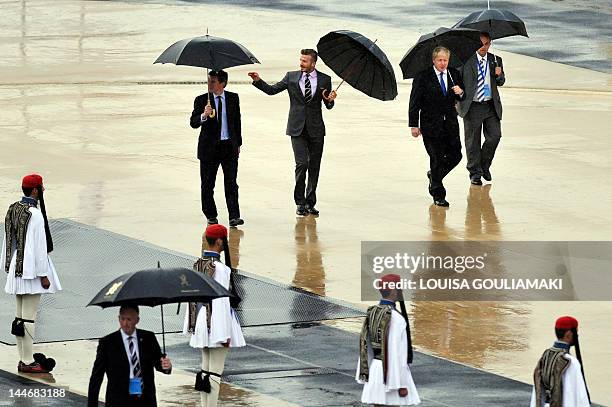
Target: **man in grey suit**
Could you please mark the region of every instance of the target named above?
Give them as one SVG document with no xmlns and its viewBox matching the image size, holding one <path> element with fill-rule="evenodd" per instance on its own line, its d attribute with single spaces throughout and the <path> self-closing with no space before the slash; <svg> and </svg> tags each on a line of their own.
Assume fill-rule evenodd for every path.
<svg viewBox="0 0 612 407">
<path fill-rule="evenodd" d="M 274 85 L 270 85 L 260 78 L 258 72 L 249 72 L 253 85 L 268 95 L 274 95 L 287 89 L 290 100 L 290 106 L 286 134 L 290 136 L 296 165 L 295 170 L 295 178 L 294 199 L 297 206 L 296 215 L 303 216 L 309 214 L 318 215 L 319 211 L 315 208 L 316 200 L 316 192 L 324 143 L 325 129 L 322 115 L 321 102 L 329 109 L 333 108 L 336 92 L 332 90 L 331 77 L 315 69 L 318 55 L 314 49 L 302 49 L 300 59 L 300 70 L 288 72 L 282 80 Z M 306 186 L 306 175 L 308 175 L 308 181 Z"/>
<path fill-rule="evenodd" d="M 490 168 L 495 152 L 501 137 L 502 106 L 498 88 L 505 83 L 502 59 L 488 52 L 491 42 L 490 34 L 482 32 L 480 37 L 483 45 L 460 69 L 464 81 L 466 97 L 459 105 L 459 115 L 463 118 L 464 124 L 465 144 L 467 159 L 467 168 L 469 172 L 470 180 L 473 185 L 482 185 L 481 177 L 488 181 L 492 180 Z M 481 132 L 484 132 L 484 142 L 481 146 Z"/>
</svg>

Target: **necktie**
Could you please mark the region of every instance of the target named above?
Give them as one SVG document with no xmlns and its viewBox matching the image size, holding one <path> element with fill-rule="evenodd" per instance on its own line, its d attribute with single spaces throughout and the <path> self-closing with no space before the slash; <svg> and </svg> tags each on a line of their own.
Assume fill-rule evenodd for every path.
<svg viewBox="0 0 612 407">
<path fill-rule="evenodd" d="M 128 337 L 129 345 L 129 349 L 131 365 L 133 366 L 133 376 L 136 377 L 140 377 L 141 375 L 141 370 L 138 356 L 133 341 L 134 338 L 131 336 Z"/>
<path fill-rule="evenodd" d="M 305 80 L 305 99 L 306 103 L 310 102 L 310 101 L 312 98 L 312 94 L 311 83 L 309 78 L 310 74 L 308 73 L 306 73 Z"/>
<path fill-rule="evenodd" d="M 222 100 L 221 96 L 217 96 L 217 110 L 216 115 L 218 123 L 219 131 L 221 134 L 223 110 Z"/>
<path fill-rule="evenodd" d="M 443 94 L 446 96 L 447 92 L 446 84 L 445 83 L 443 74 L 441 71 L 440 76 L 440 82 Z"/>
<path fill-rule="evenodd" d="M 480 103 L 484 101 L 484 87 L 485 83 L 484 70 L 485 67 L 483 63 L 485 61 L 482 59 L 480 59 L 479 64 L 479 68 L 477 86 L 477 99 Z"/>
</svg>

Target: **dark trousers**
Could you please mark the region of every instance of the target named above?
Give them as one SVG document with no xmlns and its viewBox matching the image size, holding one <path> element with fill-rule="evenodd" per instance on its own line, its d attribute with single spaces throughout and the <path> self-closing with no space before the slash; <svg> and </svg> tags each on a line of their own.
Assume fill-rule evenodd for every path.
<svg viewBox="0 0 612 407">
<path fill-rule="evenodd" d="M 202 210 L 207 219 L 216 218 L 218 214 L 214 199 L 214 190 L 217 173 L 220 164 L 224 175 L 224 185 L 226 202 L 229 214 L 229 219 L 240 218 L 240 213 L 238 201 L 238 186 L 236 181 L 238 169 L 238 153 L 236 149 L 229 140 L 219 142 L 216 146 L 210 146 L 211 151 L 207 151 L 206 155 L 200 160 L 201 196 Z"/>
<path fill-rule="evenodd" d="M 291 141 L 294 154 L 295 164 L 295 178 L 294 199 L 296 205 L 305 205 L 314 207 L 316 203 L 316 192 L 324 143 L 324 136 L 312 137 L 305 127 L 301 135 L 296 137 L 291 137 Z M 306 186 L 306 177 L 309 179 Z"/>
<path fill-rule="evenodd" d="M 471 179 L 479 179 L 482 175 L 484 171 L 488 170 L 491 165 L 496 149 L 500 141 L 501 135 L 501 125 L 494 108 L 493 101 L 482 103 L 472 102 L 464 120 L 465 143 L 467 159 L 467 167 Z M 485 142 L 481 144 L 481 134 L 484 131 Z"/>
<path fill-rule="evenodd" d="M 454 117 L 443 121 L 443 131 L 439 133 L 438 137 L 423 136 L 423 141 L 427 152 L 430 158 L 431 183 L 430 183 L 429 192 L 434 199 L 443 199 L 446 195 L 446 191 L 443 185 L 442 181 L 449 172 L 458 165 L 462 158 L 461 149 L 461 145 L 458 128 L 457 119 Z"/>
</svg>

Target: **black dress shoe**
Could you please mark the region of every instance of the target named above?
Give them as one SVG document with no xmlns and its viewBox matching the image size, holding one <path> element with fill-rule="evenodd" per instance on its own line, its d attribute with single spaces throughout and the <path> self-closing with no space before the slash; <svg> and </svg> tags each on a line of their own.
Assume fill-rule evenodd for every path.
<svg viewBox="0 0 612 407">
<path fill-rule="evenodd" d="M 306 213 L 306 209 L 304 205 L 298 205 L 296 211 L 296 215 L 301 216 L 306 216 L 307 212 Z"/>
<path fill-rule="evenodd" d="M 244 220 L 240 218 L 234 218 L 229 221 L 229 225 L 230 227 L 234 227 L 245 224 L 244 223 Z"/>
<path fill-rule="evenodd" d="M 306 210 L 309 214 L 317 216 L 318 214 L 319 216 L 319 210 L 318 210 L 313 206 L 308 206 L 307 205 Z"/>
<path fill-rule="evenodd" d="M 443 198 L 434 198 L 434 204 L 438 206 L 445 207 L 449 207 L 449 202 L 447 201 Z"/>
<path fill-rule="evenodd" d="M 482 177 L 487 181 L 489 182 L 492 181 L 492 177 L 490 172 L 489 169 L 483 169 L 483 173 Z"/>
<path fill-rule="evenodd" d="M 215 216 L 214 218 L 208 218 L 207 220 L 207 224 L 209 225 L 218 224 L 218 220 Z"/>
<path fill-rule="evenodd" d="M 474 185 L 483 185 L 483 184 L 480 178 L 473 178 L 475 179 L 471 179 L 471 184 Z"/>
</svg>

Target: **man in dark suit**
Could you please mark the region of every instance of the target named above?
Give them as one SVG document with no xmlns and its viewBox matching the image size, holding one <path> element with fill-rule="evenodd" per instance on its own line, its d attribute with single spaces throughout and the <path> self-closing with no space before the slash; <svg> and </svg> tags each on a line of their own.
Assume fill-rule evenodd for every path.
<svg viewBox="0 0 612 407">
<path fill-rule="evenodd" d="M 464 99 L 463 82 L 458 70 L 448 67 L 450 51 L 443 47 L 436 47 L 433 52 L 433 66 L 417 74 L 413 80 L 409 106 L 409 125 L 413 137 L 417 137 L 422 134 L 425 147 L 430 159 L 430 171 L 426 172 L 429 180 L 429 191 L 436 205 L 446 207 L 450 204 L 445 199 L 446 191 L 441 180 L 461 161 L 461 145 L 459 137 L 459 128 L 455 105 L 456 101 Z"/>
<path fill-rule="evenodd" d="M 290 100 L 290 107 L 286 134 L 290 136 L 296 165 L 295 170 L 295 178 L 294 199 L 297 206 L 296 214 L 302 216 L 307 214 L 318 215 L 319 211 L 315 207 L 317 199 L 316 192 L 324 143 L 325 127 L 322 116 L 321 103 L 324 103 L 327 109 L 333 108 L 336 91 L 330 91 L 332 86 L 331 77 L 315 69 L 318 55 L 314 49 L 302 49 L 300 59 L 300 70 L 288 72 L 282 80 L 274 85 L 270 85 L 260 78 L 257 72 L 250 72 L 249 76 L 253 79 L 253 85 L 268 95 L 274 95 L 287 89 Z M 306 186 L 306 175 L 308 175 L 308 182 Z"/>
<path fill-rule="evenodd" d="M 193 111 L 190 120 L 191 127 L 195 129 L 200 128 L 200 133 L 198 143 L 198 157 L 200 161 L 201 195 L 202 210 L 207 219 L 207 224 L 218 224 L 218 214 L 214 199 L 214 189 L 218 169 L 221 164 L 224 176 L 224 185 L 226 202 L 229 214 L 229 225 L 233 227 L 245 224 L 241 218 L 238 200 L 238 187 L 237 183 L 238 161 L 242 141 L 241 134 L 241 118 L 238 94 L 224 90 L 228 80 L 228 74 L 222 70 L 210 72 L 208 78 L 208 92 L 195 98 Z M 209 96 L 212 100 L 209 104 Z"/>
<path fill-rule="evenodd" d="M 459 113 L 464 122 L 464 131 L 467 160 L 467 167 L 472 185 L 482 185 L 481 177 L 488 181 L 492 180 L 490 168 L 495 152 L 501 137 L 502 106 L 498 88 L 505 83 L 502 59 L 488 52 L 491 42 L 489 33 L 481 33 L 480 37 L 483 45 L 460 69 L 465 83 L 466 98 L 459 104 Z M 481 133 L 484 128 L 484 141 L 481 146 Z"/>
<path fill-rule="evenodd" d="M 120 308 L 119 316 L 120 330 L 101 338 L 98 345 L 97 352 L 90 379 L 88 393 L 88 407 L 97 407 L 100 388 L 105 374 L 107 378 L 107 383 L 105 403 L 106 407 L 130 407 L 134 406 L 153 407 L 157 406 L 156 399 L 154 377 L 154 369 L 166 374 L 170 374 L 172 367 L 171 361 L 163 354 L 153 332 L 136 329 L 136 325 L 139 321 L 139 312 L 137 306 L 125 305 Z M 138 386 L 141 394 L 133 394 L 138 392 Z"/>
</svg>

